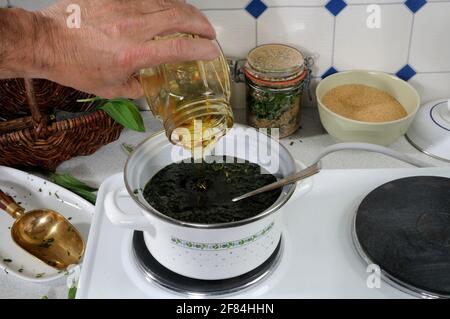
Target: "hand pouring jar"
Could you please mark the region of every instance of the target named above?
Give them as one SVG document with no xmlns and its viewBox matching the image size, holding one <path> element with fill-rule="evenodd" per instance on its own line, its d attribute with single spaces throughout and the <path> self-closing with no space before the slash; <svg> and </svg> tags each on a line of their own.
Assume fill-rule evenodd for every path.
<svg viewBox="0 0 450 319">
<path fill-rule="evenodd" d="M 231 278 L 244 274 L 256 268 L 269 258 L 279 243 L 281 236 L 280 214 L 283 207 L 294 192 L 296 185 L 292 184 L 284 187 L 280 196 L 274 204 L 266 210 L 255 216 L 244 220 L 217 224 L 198 224 L 179 221 L 164 215 L 148 204 L 142 195 L 141 191 L 149 180 L 163 167 L 190 157 L 190 153 L 170 143 L 162 131 L 150 137 L 141 143 L 131 155 L 127 161 L 124 171 L 125 188 L 108 193 L 105 200 L 106 213 L 111 222 L 122 227 L 143 231 L 146 245 L 150 252 L 159 263 L 178 274 L 197 279 L 216 280 Z M 236 125 L 216 144 L 212 155 L 237 157 L 258 164 L 265 170 L 280 178 L 293 174 L 297 169 L 295 161 L 287 150 L 275 140 L 260 132 L 246 126 Z M 120 207 L 120 197 L 132 198 L 137 205 L 135 211 L 123 211 Z M 298 184 L 300 192 L 308 190 L 308 184 Z"/>
<path fill-rule="evenodd" d="M 212 147 L 215 143 L 219 139 L 226 133 L 227 129 L 233 127 L 233 115 L 230 103 L 230 75 L 228 65 L 221 51 L 216 59 L 209 61 L 192 61 L 172 63 L 167 63 L 157 66 L 140 70 L 140 78 L 148 103 L 153 114 L 162 121 L 168 139 L 174 144 L 179 145 L 191 150 L 208 146 Z M 178 33 L 161 38 L 179 38 L 190 39 L 198 36 Z"/>
</svg>

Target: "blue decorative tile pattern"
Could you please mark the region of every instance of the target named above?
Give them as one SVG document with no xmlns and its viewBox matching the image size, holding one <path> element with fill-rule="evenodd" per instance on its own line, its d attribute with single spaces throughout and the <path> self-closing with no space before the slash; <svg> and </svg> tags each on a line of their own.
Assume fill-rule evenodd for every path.
<svg viewBox="0 0 450 319">
<path fill-rule="evenodd" d="M 335 16 L 337 16 L 347 5 L 345 1 L 341 0 L 330 0 L 325 6 L 327 10 Z"/>
<path fill-rule="evenodd" d="M 407 63 L 405 66 L 396 73 L 396 76 L 406 81 L 407 81 L 413 77 L 415 74 L 416 76 L 416 71 L 410 66 Z"/>
<path fill-rule="evenodd" d="M 322 74 L 321 78 L 323 79 L 329 76 L 338 72 L 334 67 L 330 67 L 327 71 Z"/>
<path fill-rule="evenodd" d="M 415 13 L 423 7 L 427 2 L 426 0 L 406 0 L 404 4 L 414 13 Z"/>
<path fill-rule="evenodd" d="M 252 0 L 247 6 L 245 9 L 248 12 L 256 19 L 267 9 L 267 6 L 263 1 L 259 0 Z"/>
</svg>

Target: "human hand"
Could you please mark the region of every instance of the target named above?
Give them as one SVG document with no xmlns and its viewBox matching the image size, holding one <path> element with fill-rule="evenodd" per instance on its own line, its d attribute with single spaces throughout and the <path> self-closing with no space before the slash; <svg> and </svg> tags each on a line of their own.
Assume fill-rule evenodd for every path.
<svg viewBox="0 0 450 319">
<path fill-rule="evenodd" d="M 214 42 L 215 34 L 213 27 L 199 10 L 183 1 L 164 0 L 76 0 L 81 9 L 81 19 L 80 28 L 69 28 L 66 23 L 67 16 L 66 7 L 74 0 L 63 0 L 48 9 L 35 13 L 36 27 L 38 31 L 33 62 L 33 71 L 35 77 L 42 77 L 79 90 L 95 94 L 105 98 L 122 97 L 137 98 L 143 95 L 142 87 L 134 74 L 140 69 L 164 63 L 194 60 L 210 60 L 219 55 L 219 49 Z M 155 36 L 171 34 L 176 32 L 196 34 L 202 38 L 194 39 L 175 39 L 153 40 Z"/>
</svg>

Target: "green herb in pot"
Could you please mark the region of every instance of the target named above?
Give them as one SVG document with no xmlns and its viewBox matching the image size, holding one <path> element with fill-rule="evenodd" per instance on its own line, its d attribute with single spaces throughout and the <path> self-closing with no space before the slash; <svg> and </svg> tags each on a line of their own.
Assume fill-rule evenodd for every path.
<svg viewBox="0 0 450 319">
<path fill-rule="evenodd" d="M 257 164 L 232 158 L 208 157 L 208 161 L 197 163 L 193 160 L 187 162 L 173 163 L 165 167 L 155 174 L 146 185 L 143 191 L 143 196 L 150 205 L 164 215 L 181 221 L 208 224 L 234 222 L 255 216 L 269 208 L 278 198 L 281 192 L 279 189 L 255 196 L 250 199 L 237 202 L 232 202 L 233 198 L 252 190 L 276 182 L 277 178 L 268 172 L 262 173 L 262 168 Z"/>
</svg>

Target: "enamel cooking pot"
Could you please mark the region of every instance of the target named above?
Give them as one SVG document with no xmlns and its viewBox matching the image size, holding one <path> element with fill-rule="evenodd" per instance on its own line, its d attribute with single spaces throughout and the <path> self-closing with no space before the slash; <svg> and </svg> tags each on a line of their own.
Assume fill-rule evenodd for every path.
<svg viewBox="0 0 450 319">
<path fill-rule="evenodd" d="M 163 131 L 144 140 L 128 158 L 124 171 L 125 188 L 110 192 L 105 198 L 106 214 L 112 223 L 127 228 L 143 231 L 146 245 L 156 260 L 167 268 L 181 275 L 197 279 L 214 280 L 232 278 L 246 273 L 256 268 L 269 258 L 280 241 L 281 235 L 280 215 L 282 206 L 286 204 L 296 188 L 295 184 L 285 186 L 278 200 L 268 209 L 256 216 L 240 221 L 216 224 L 200 224 L 184 222 L 165 216 L 148 204 L 142 195 L 142 190 L 150 179 L 161 169 L 170 164 L 191 157 L 190 153 L 177 146 L 172 145 L 167 139 Z M 213 155 L 226 155 L 248 160 L 258 164 L 280 179 L 296 172 L 297 168 L 294 160 L 286 148 L 273 139 L 255 129 L 236 124 L 215 146 Z M 123 211 L 118 204 L 120 197 L 131 197 L 136 203 L 136 211 Z"/>
</svg>

